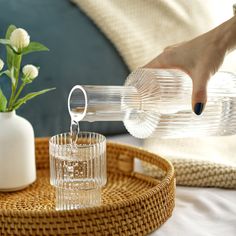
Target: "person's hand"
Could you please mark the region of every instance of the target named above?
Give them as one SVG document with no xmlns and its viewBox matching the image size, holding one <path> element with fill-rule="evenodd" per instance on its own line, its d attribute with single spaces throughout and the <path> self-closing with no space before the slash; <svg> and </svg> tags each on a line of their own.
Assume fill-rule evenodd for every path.
<svg viewBox="0 0 236 236">
<path fill-rule="evenodd" d="M 174 45 L 165 48 L 163 52 L 150 62 L 143 67 L 150 68 L 174 68 L 179 69 L 187 73 L 192 79 L 193 86 L 192 95 L 192 106 L 193 110 L 197 115 L 201 114 L 207 101 L 207 83 L 211 76 L 218 70 L 222 63 L 224 59 L 225 55 L 232 47 L 232 40 L 229 34 L 228 37 L 224 37 L 226 30 L 230 30 L 229 25 L 232 27 L 228 22 L 233 21 L 235 17 L 232 18 L 232 19 L 225 23 L 212 30 L 189 41 Z M 233 38 L 236 38 L 235 33 Z M 236 39 L 234 43 L 236 43 Z"/>
</svg>

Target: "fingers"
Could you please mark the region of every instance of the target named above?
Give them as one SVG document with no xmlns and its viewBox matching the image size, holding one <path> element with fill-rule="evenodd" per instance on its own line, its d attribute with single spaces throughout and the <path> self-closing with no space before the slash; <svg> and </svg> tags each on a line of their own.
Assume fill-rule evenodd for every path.
<svg viewBox="0 0 236 236">
<path fill-rule="evenodd" d="M 192 95 L 192 109 L 196 115 L 200 115 L 203 111 L 207 100 L 207 84 L 210 77 L 210 73 L 214 72 L 216 67 L 214 63 L 210 63 L 207 57 L 206 61 L 202 60 L 200 61 L 198 60 L 199 56 L 197 50 L 192 50 L 188 45 L 184 44 L 184 48 L 182 48 L 181 44 L 174 45 L 168 47 L 160 54 L 150 62 L 143 68 L 161 68 L 165 69 L 166 68 L 179 69 L 183 71 L 189 75 L 192 79 L 193 86 Z"/>
<path fill-rule="evenodd" d="M 207 101 L 207 84 L 210 76 L 208 75 L 197 75 L 192 77 L 193 84 L 192 99 L 192 108 L 194 112 L 196 115 L 200 115 L 203 111 L 205 107 L 205 105 Z"/>
</svg>

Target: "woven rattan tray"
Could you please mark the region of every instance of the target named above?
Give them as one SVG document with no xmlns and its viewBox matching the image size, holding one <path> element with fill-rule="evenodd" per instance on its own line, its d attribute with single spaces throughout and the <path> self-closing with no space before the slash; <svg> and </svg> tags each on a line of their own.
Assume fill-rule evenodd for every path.
<svg viewBox="0 0 236 236">
<path fill-rule="evenodd" d="M 48 138 L 36 139 L 37 181 L 26 189 L 21 191 L 10 193 L 0 193 L 0 235 L 108 235 L 146 235 L 159 227 L 171 216 L 174 205 L 175 184 L 173 167 L 168 161 L 156 155 L 134 147 L 113 143 L 107 143 L 108 182 L 102 193 L 103 204 L 99 207 L 66 211 L 55 211 L 55 196 L 54 189 L 50 186 L 49 177 Z M 162 174 L 162 179 L 157 180 L 134 171 L 134 160 L 136 158 L 147 162 L 159 167 Z"/>
</svg>

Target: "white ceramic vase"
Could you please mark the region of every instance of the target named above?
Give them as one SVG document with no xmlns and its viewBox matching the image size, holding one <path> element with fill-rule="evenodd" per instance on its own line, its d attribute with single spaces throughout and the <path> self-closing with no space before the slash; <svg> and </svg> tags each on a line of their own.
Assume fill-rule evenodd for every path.
<svg viewBox="0 0 236 236">
<path fill-rule="evenodd" d="M 15 110 L 11 112 L 0 112 L 0 191 L 14 191 L 22 189 L 33 183 L 36 179 L 35 151 L 34 136 L 34 132 L 32 127 L 30 123 L 25 119 L 15 114 Z"/>
</svg>

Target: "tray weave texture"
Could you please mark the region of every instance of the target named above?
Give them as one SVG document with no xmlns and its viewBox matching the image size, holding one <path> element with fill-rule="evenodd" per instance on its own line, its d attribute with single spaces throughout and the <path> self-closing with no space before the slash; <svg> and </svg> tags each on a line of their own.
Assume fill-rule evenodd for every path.
<svg viewBox="0 0 236 236">
<path fill-rule="evenodd" d="M 108 143 L 107 148 L 108 182 L 102 192 L 102 206 L 76 210 L 60 211 L 55 211 L 55 195 L 53 187 L 49 184 L 49 171 L 48 138 L 38 138 L 36 144 L 37 181 L 24 190 L 10 193 L 0 193 L 0 235 L 108 235 L 146 235 L 159 227 L 171 216 L 174 206 L 175 182 L 173 166 L 169 162 L 155 154 L 150 153 L 138 148 L 114 143 Z M 161 174 L 161 179 L 158 180 L 134 171 L 134 158 L 147 162 L 159 167 Z"/>
</svg>

